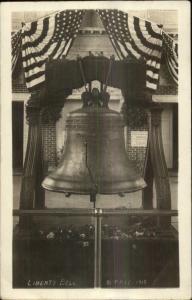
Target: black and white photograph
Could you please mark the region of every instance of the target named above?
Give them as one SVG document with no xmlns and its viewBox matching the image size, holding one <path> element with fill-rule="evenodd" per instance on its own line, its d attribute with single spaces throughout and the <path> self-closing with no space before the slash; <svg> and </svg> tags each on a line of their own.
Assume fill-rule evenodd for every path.
<svg viewBox="0 0 192 300">
<path fill-rule="evenodd" d="M 2 111 L 8 101 L 7 117 L 2 113 L 1 123 L 2 141 L 6 135 L 9 142 L 2 143 L 2 160 L 1 179 L 5 171 L 9 172 L 0 188 L 12 194 L 6 199 L 2 198 L 3 208 L 5 203 L 9 228 L 8 241 L 4 242 L 6 216 L 2 222 L 2 253 L 7 250 L 8 261 L 3 258 L 1 280 L 5 299 L 71 299 L 71 292 L 76 293 L 73 299 L 96 299 L 98 294 L 90 294 L 99 290 L 98 298 L 107 299 L 190 299 L 190 247 L 186 248 L 191 239 L 190 230 L 190 131 L 190 103 L 189 68 L 190 62 L 189 39 L 186 43 L 186 50 L 181 42 L 184 38 L 184 29 L 190 20 L 186 5 L 179 7 L 179 2 L 172 1 L 152 2 L 146 1 L 77 2 L 34 2 L 28 1 L 24 4 L 15 2 L 9 9 L 9 26 L 3 25 L 2 32 L 6 31 L 10 45 L 7 49 L 10 70 L 4 73 L 9 80 L 4 86 L 10 87 L 6 101 L 1 102 Z M 186 16 L 181 27 L 181 8 Z M 9 154 L 9 162 L 6 169 L 6 158 Z M 5 5 L 3 13 L 3 21 L 6 15 Z M 3 277 L 9 267 L 8 277 Z M 2 58 L 3 70 L 7 69 Z M 7 52 L 2 44 L 2 53 Z M 180 79 L 185 73 L 187 78 Z"/>
</svg>

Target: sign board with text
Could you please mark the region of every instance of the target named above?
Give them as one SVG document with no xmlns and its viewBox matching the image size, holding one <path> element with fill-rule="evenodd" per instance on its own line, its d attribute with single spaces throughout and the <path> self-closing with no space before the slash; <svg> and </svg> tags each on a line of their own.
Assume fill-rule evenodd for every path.
<svg viewBox="0 0 192 300">
<path fill-rule="evenodd" d="M 134 147 L 147 147 L 148 131 L 131 131 L 131 146 Z"/>
</svg>

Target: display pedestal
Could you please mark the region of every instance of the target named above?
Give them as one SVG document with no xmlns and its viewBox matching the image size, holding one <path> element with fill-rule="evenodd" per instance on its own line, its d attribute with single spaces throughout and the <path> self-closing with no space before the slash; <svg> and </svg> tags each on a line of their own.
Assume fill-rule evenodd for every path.
<svg viewBox="0 0 192 300">
<path fill-rule="evenodd" d="M 148 210 L 112 209 L 47 209 L 39 210 L 35 209 L 33 210 L 14 210 L 14 216 L 22 216 L 26 218 L 30 216 L 43 218 L 53 216 L 62 218 L 67 217 L 94 217 L 95 222 L 94 231 L 92 225 L 91 234 L 87 233 L 87 229 L 77 231 L 75 234 L 69 233 L 65 234 L 65 229 L 62 231 L 54 231 L 44 234 L 39 221 L 36 221 L 37 225 L 32 232 L 22 231 L 18 228 L 13 237 L 13 282 L 15 287 L 19 288 L 30 287 L 32 282 L 36 288 L 43 288 L 46 283 L 48 287 L 64 288 L 101 287 L 122 287 L 126 288 L 133 287 L 149 287 L 166 286 L 166 282 L 170 283 L 170 287 L 178 286 L 179 263 L 178 248 L 178 238 L 177 233 L 171 225 L 166 230 L 162 227 L 157 227 L 153 220 L 155 218 L 177 216 L 177 211 L 155 210 Z M 127 221 L 126 232 L 118 228 L 118 219 L 123 217 L 130 218 L 136 218 L 135 223 Z M 118 218 L 116 224 L 106 230 L 106 218 L 114 217 Z M 60 287 L 60 281 L 64 281 L 63 285 Z M 61 229 L 63 223 L 61 218 Z"/>
<path fill-rule="evenodd" d="M 138 218 L 142 220 L 141 210 L 109 210 L 105 209 L 85 210 L 46 210 L 22 211 L 14 211 L 14 215 L 33 215 L 35 219 L 39 216 L 48 217 L 54 213 L 57 217 L 62 217 L 60 222 L 62 230 L 55 230 L 52 225 L 52 231 L 47 234 L 38 222 L 36 228 L 33 232 L 15 232 L 13 236 L 13 286 L 16 288 L 89 288 L 93 287 L 112 288 L 132 288 L 155 287 L 175 287 L 179 286 L 179 268 L 178 239 L 176 231 L 171 225 L 167 230 L 153 225 L 141 226 L 138 230 Z M 79 228 L 76 232 L 62 227 L 63 222 L 62 218 L 71 216 L 76 217 L 90 216 L 95 218 L 95 226 L 86 224 L 83 229 Z M 122 228 L 118 227 L 118 219 L 123 217 L 130 218 L 137 218 L 137 223 L 126 227 L 126 233 Z M 106 219 L 116 216 L 117 220 L 114 226 L 106 225 Z M 176 211 L 164 211 L 164 216 L 178 215 Z M 149 211 L 145 211 L 145 223 L 148 216 L 150 224 L 151 211 Z M 159 211 L 155 211 L 156 216 L 163 216 Z M 49 218 L 48 220 L 49 226 L 51 226 Z"/>
</svg>

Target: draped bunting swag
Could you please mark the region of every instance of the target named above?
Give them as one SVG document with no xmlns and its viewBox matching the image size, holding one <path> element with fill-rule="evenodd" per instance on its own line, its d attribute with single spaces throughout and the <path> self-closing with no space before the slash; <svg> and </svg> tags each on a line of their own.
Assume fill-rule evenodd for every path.
<svg viewBox="0 0 192 300">
<path fill-rule="evenodd" d="M 98 10 L 99 15 L 115 49 L 120 59 L 124 59 L 129 55 L 136 59 L 141 59 L 145 60 L 146 64 L 146 87 L 152 90 L 156 90 L 159 78 L 160 63 L 161 59 L 162 47 L 162 29 L 157 25 L 130 15 L 121 11 L 115 10 Z"/>
<path fill-rule="evenodd" d="M 175 83 L 178 83 L 178 54 L 177 50 L 178 46 L 176 42 L 160 28 L 157 24 L 146 21 L 118 10 L 97 10 L 107 33 L 120 60 L 122 60 L 130 56 L 136 59 L 145 61 L 146 65 L 146 86 L 150 91 L 156 91 L 159 79 L 159 74 L 162 50 L 164 51 L 169 72 Z M 17 31 L 11 38 L 12 46 L 12 71 L 14 71 L 21 49 L 22 51 L 22 58 L 27 88 L 31 92 L 38 89 L 45 80 L 45 63 L 48 58 L 57 59 L 67 55 L 78 32 L 85 12 L 84 10 L 65 10 L 30 23 L 26 23 L 21 30 Z"/>
<path fill-rule="evenodd" d="M 72 45 L 73 41 L 77 34 L 84 14 L 83 10 L 65 10 L 50 16 L 31 23 L 25 24 L 22 29 L 22 53 L 23 65 L 25 77 L 27 87 L 31 92 L 34 88 L 36 89 L 38 85 L 45 81 L 45 64 L 48 57 L 54 59 L 58 59 L 67 54 Z"/>
<path fill-rule="evenodd" d="M 173 79 L 176 84 L 178 84 L 178 45 L 176 41 L 172 39 L 169 35 L 164 32 L 163 33 L 163 48 L 167 66 L 172 79 Z"/>
</svg>

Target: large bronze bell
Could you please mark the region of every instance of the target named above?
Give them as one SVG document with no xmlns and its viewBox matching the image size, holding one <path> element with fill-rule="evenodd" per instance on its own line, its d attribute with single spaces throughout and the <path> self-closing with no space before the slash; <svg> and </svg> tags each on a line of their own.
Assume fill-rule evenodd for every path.
<svg viewBox="0 0 192 300">
<path fill-rule="evenodd" d="M 45 189 L 57 192 L 81 194 L 117 194 L 125 192 L 133 192 L 144 188 L 146 185 L 144 181 L 135 169 L 133 163 L 129 160 L 125 149 L 124 136 L 124 129 L 123 118 L 121 114 L 108 108 L 109 94 L 105 92 L 100 93 L 97 89 L 93 89 L 92 92 L 86 92 L 82 94 L 83 107 L 68 114 L 66 125 L 67 139 L 65 145 L 64 153 L 60 163 L 54 172 L 48 175 L 44 180 L 42 185 Z"/>
</svg>

